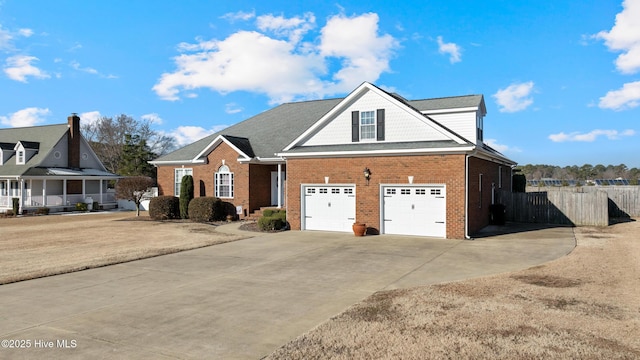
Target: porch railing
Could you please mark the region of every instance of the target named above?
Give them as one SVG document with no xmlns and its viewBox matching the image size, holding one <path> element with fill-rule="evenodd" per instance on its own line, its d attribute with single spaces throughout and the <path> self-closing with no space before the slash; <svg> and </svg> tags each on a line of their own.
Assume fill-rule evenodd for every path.
<svg viewBox="0 0 640 360">
<path fill-rule="evenodd" d="M 46 195 L 46 206 L 50 207 L 55 206 L 73 206 L 77 203 L 87 201 L 87 198 L 91 198 L 93 202 L 100 202 L 100 193 L 94 194 L 85 194 L 84 196 L 81 194 L 68 194 L 66 197 L 66 203 L 65 205 L 63 195 Z M 26 197 L 23 206 L 32 207 L 39 207 L 44 206 L 43 196 L 39 195 L 40 196 L 30 196 Z M 102 204 L 109 203 L 115 203 L 116 201 L 114 192 L 102 193 Z M 4 196 L 0 196 L 0 207 L 8 208 L 12 207 L 12 197 Z"/>
</svg>

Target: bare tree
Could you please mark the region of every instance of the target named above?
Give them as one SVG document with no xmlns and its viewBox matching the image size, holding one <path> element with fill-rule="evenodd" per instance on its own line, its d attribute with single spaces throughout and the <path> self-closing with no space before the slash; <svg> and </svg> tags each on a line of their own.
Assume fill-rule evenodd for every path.
<svg viewBox="0 0 640 360">
<path fill-rule="evenodd" d="M 139 216 L 140 210 L 140 204 L 149 188 L 153 186 L 155 182 L 152 178 L 144 176 L 134 176 L 128 177 L 119 180 L 116 187 L 116 197 L 119 199 L 129 200 L 134 202 L 136 206 L 136 216 Z"/>
<path fill-rule="evenodd" d="M 121 114 L 115 118 L 107 117 L 103 117 L 94 123 L 88 123 L 82 124 L 82 132 L 84 136 L 91 144 L 94 150 L 109 172 L 118 173 L 121 166 L 126 143 L 127 136 L 137 138 L 144 142 L 151 152 L 156 156 L 161 156 L 171 151 L 175 148 L 176 142 L 175 138 L 152 129 L 150 121 L 143 121 L 137 120 L 125 114 Z"/>
</svg>

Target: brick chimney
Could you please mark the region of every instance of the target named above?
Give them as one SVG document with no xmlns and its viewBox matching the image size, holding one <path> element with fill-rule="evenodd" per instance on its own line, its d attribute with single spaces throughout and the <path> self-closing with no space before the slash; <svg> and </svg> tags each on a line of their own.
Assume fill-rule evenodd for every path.
<svg viewBox="0 0 640 360">
<path fill-rule="evenodd" d="M 68 168 L 80 168 L 80 117 L 76 113 L 72 113 L 68 118 L 69 133 L 68 142 Z"/>
</svg>

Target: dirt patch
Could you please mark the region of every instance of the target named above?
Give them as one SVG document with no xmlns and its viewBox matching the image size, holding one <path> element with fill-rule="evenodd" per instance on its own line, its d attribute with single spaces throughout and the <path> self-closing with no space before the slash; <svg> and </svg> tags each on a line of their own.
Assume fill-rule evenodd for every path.
<svg viewBox="0 0 640 360">
<path fill-rule="evenodd" d="M 0 284 L 92 268 L 177 252 L 246 238 L 248 236 L 232 235 L 216 232 L 216 224 L 202 224 L 185 221 L 156 222 L 151 220 L 144 212 L 140 217 L 136 217 L 134 212 L 117 212 L 115 213 L 93 213 L 73 216 L 55 215 L 0 219 Z"/>
<path fill-rule="evenodd" d="M 640 222 L 625 222 L 605 228 L 576 228 L 577 248 L 566 257 L 519 272 L 439 285 L 377 293 L 277 350 L 267 359 L 360 359 L 383 358 L 426 359 L 536 359 L 540 358 L 623 359 L 640 359 L 640 281 Z"/>
<path fill-rule="evenodd" d="M 528 275 L 514 275 L 513 278 L 528 284 L 540 286 L 544 287 L 559 288 L 566 288 L 579 286 L 582 282 L 579 280 L 571 279 L 563 277 L 549 275 L 532 274 Z"/>
</svg>

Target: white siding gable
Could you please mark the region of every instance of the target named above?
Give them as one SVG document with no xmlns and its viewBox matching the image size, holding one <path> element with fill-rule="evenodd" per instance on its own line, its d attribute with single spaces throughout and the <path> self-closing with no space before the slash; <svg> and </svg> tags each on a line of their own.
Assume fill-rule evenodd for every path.
<svg viewBox="0 0 640 360">
<path fill-rule="evenodd" d="M 473 143 L 477 143 L 477 111 L 465 111 L 463 112 L 453 112 L 447 113 L 427 114 L 427 115 L 447 128 Z"/>
<path fill-rule="evenodd" d="M 452 140 L 446 131 L 414 110 L 390 97 L 385 97 L 368 89 L 338 112 L 320 129 L 301 145 L 306 146 L 352 144 L 352 122 L 351 117 L 353 111 L 375 111 L 379 109 L 385 109 L 385 138 L 383 142 L 403 142 L 426 141 Z"/>
<path fill-rule="evenodd" d="M 68 145 L 67 136 L 63 136 L 47 155 L 45 159 L 41 162 L 40 166 L 47 167 L 67 167 L 68 163 L 68 157 L 67 153 L 68 149 Z"/>
</svg>

